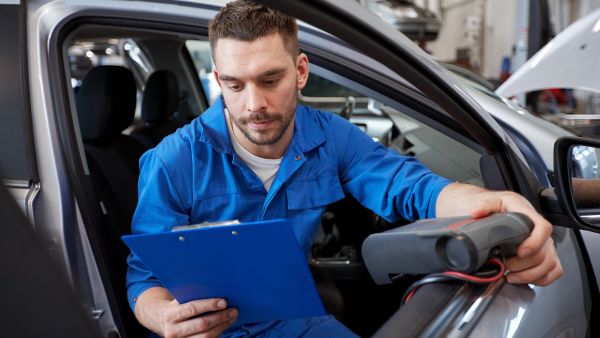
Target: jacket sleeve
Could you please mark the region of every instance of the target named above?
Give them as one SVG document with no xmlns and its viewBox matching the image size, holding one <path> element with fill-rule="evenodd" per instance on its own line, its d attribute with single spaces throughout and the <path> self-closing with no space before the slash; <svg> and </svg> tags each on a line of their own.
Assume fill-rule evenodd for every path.
<svg viewBox="0 0 600 338">
<path fill-rule="evenodd" d="M 186 209 L 174 184 L 169 171 L 158 154 L 153 149 L 144 154 L 140 160 L 140 175 L 138 185 L 138 204 L 132 220 L 132 233 L 137 234 L 170 231 L 172 227 L 178 225 L 189 224 L 189 213 Z M 135 308 L 135 301 L 140 294 L 147 289 L 154 286 L 160 286 L 160 282 L 156 278 L 144 265 L 138 257 L 132 253 L 127 260 L 128 266 L 127 279 L 126 277 L 128 299 L 131 309 Z"/>
<path fill-rule="evenodd" d="M 403 218 L 410 220 L 422 218 L 434 218 L 436 201 L 441 190 L 451 182 L 447 179 L 435 174 L 414 158 L 401 155 L 393 149 L 389 149 L 375 141 L 360 129 L 344 120 L 335 118 L 331 121 L 337 125 L 331 130 L 337 130 L 334 134 L 340 167 L 339 171 L 344 190 L 352 195 L 362 204 L 388 221 L 393 222 Z"/>
</svg>

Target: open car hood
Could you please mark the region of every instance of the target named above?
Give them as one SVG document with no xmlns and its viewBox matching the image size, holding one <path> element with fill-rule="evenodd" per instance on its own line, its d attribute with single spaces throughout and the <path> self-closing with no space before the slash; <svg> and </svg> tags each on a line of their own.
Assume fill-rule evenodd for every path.
<svg viewBox="0 0 600 338">
<path fill-rule="evenodd" d="M 572 24 L 559 34 L 530 59 L 495 91 L 500 95 L 506 97 L 542 89 L 555 88 L 568 88 L 590 90 L 600 92 L 600 69 L 599 65 L 600 49 L 600 8 Z"/>
</svg>

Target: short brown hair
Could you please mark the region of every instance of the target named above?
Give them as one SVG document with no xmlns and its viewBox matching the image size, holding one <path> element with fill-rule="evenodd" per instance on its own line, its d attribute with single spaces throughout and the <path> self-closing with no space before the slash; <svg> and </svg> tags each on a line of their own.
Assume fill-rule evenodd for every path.
<svg viewBox="0 0 600 338">
<path fill-rule="evenodd" d="M 280 35 L 283 40 L 285 47 L 294 59 L 299 53 L 298 38 L 297 34 L 298 30 L 295 19 L 279 12 L 258 4 L 251 0 L 236 0 L 226 4 L 213 19 L 209 22 L 209 38 L 210 46 L 214 56 L 214 52 L 218 39 L 222 39 L 229 38 L 248 42 L 276 33 Z"/>
</svg>

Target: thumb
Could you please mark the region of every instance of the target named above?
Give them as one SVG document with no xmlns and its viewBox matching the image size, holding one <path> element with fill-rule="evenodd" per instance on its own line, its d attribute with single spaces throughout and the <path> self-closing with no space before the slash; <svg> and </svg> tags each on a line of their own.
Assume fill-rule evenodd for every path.
<svg viewBox="0 0 600 338">
<path fill-rule="evenodd" d="M 494 196 L 492 197 L 488 197 L 483 200 L 478 202 L 478 206 L 473 209 L 470 213 L 471 217 L 476 219 L 480 218 L 485 217 L 493 213 L 497 213 L 502 211 L 502 207 L 503 203 L 501 198 Z"/>
</svg>

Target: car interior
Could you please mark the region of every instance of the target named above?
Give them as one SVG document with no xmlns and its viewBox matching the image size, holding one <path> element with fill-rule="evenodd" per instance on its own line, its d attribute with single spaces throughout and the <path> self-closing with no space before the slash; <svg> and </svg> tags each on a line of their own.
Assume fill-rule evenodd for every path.
<svg viewBox="0 0 600 338">
<path fill-rule="evenodd" d="M 80 138 L 91 183 L 88 192 L 96 202 L 100 228 L 94 231 L 98 245 L 92 248 L 96 256 L 101 257 L 107 267 L 104 283 L 114 289 L 113 309 L 129 337 L 145 336 L 146 332 L 136 321 L 127 304 L 125 286 L 126 258 L 129 252 L 119 237 L 130 232 L 130 225 L 137 201 L 138 159 L 145 151 L 157 145 L 160 140 L 200 115 L 220 94 L 212 76 L 212 62 L 206 38 L 203 34 L 103 24 L 83 24 L 73 29 L 63 42 L 63 56 L 66 82 L 72 85 L 67 91 L 77 113 L 72 117 Z M 482 149 L 445 134 L 417 117 L 422 114 L 410 105 L 368 88 L 351 77 L 361 69 L 340 71 L 315 57 L 307 87 L 299 93 L 299 103 L 339 114 L 358 126 L 376 141 L 405 155 L 416 157 L 434 171 L 451 179 L 483 186 L 481 171 Z M 361 258 L 360 244 L 369 234 L 405 224 L 409 221 L 390 223 L 368 210 L 350 196 L 329 206 L 324 216 L 309 262 L 326 309 L 360 336 L 372 335 L 399 307 L 403 292 L 415 278 L 410 276 L 393 285 L 379 286 L 372 281 Z"/>
</svg>

